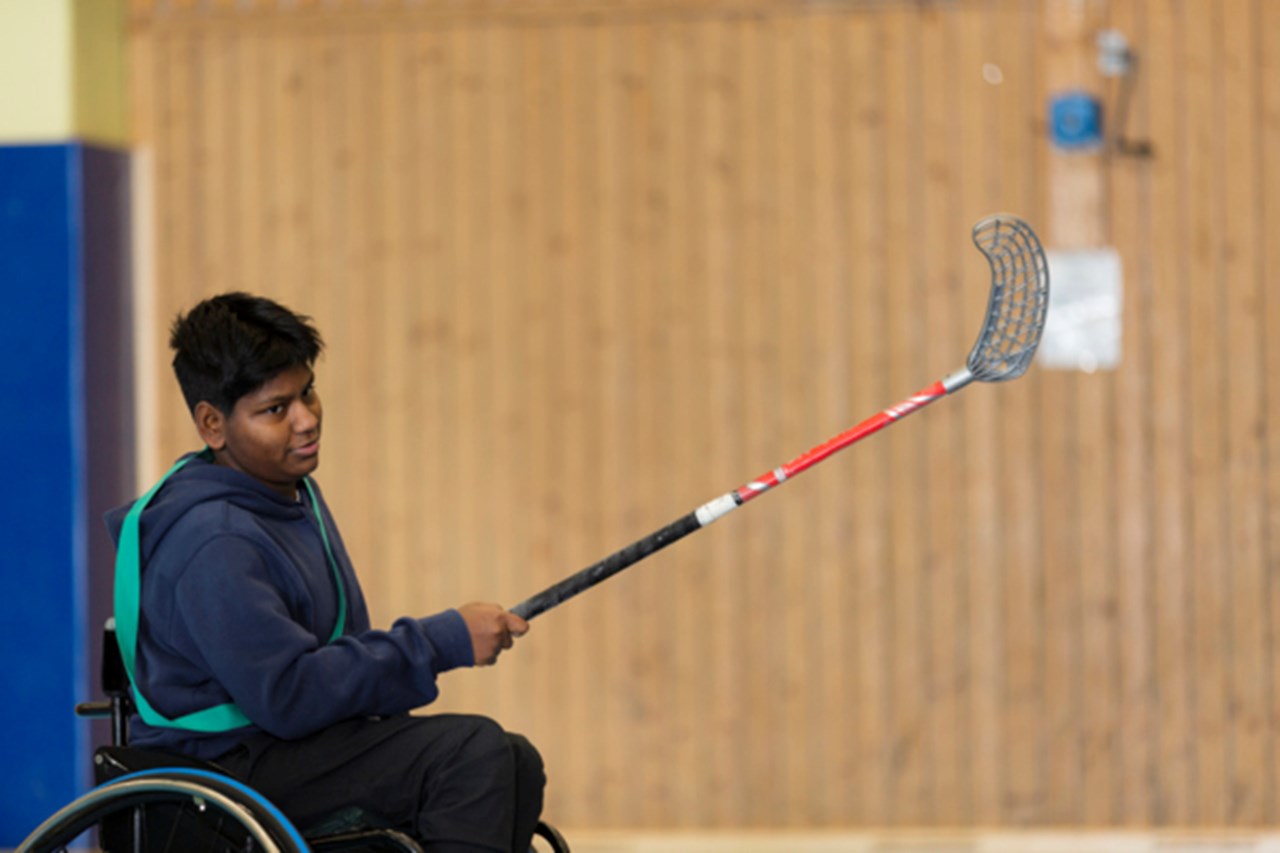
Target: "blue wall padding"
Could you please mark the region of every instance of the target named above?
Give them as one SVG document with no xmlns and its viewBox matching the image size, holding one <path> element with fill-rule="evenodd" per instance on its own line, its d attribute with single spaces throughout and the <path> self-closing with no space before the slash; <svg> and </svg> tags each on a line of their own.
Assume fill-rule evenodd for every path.
<svg viewBox="0 0 1280 853">
<path fill-rule="evenodd" d="M 86 789 L 89 776 L 89 728 L 73 715 L 74 704 L 92 697 L 89 618 L 89 558 L 91 529 L 105 507 L 88 505 L 91 490 L 102 500 L 132 489 L 132 482 L 90 486 L 89 446 L 120 440 L 119 409 L 131 400 L 127 375 L 122 387 L 96 387 L 87 395 L 87 374 L 100 386 L 120 371 L 99 365 L 105 340 L 130 338 L 127 323 L 109 332 L 85 308 L 120 302 L 127 288 L 127 222 L 104 225 L 103 218 L 128 211 L 111 197 L 128 197 L 127 155 L 71 144 L 0 147 L 0 282 L 7 302 L 0 318 L 0 447 L 4 459 L 0 503 L 0 653 L 4 657 L 0 714 L 0 847 L 16 845 L 31 828 Z M 96 259 L 94 275 L 86 275 L 87 251 Z M 87 246 L 86 231 L 94 232 L 96 245 Z M 101 404 L 122 394 L 125 402 Z M 120 481 L 120 473 L 99 476 Z"/>
<path fill-rule="evenodd" d="M 115 551 L 102 519 L 104 512 L 137 496 L 134 484 L 136 468 L 132 337 L 130 160 L 124 152 L 83 146 L 83 280 L 85 376 L 84 400 L 88 426 L 85 441 L 88 568 L 87 633 L 91 689 L 97 699 L 98 664 L 101 659 L 102 625 L 111 611 Z M 103 722 L 94 725 L 95 742 L 107 742 L 110 728 Z"/>
</svg>

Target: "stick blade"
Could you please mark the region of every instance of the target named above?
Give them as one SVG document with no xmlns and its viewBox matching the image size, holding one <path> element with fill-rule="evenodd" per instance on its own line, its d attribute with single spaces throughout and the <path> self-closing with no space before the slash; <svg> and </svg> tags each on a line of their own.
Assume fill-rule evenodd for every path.
<svg viewBox="0 0 1280 853">
<path fill-rule="evenodd" d="M 967 368 L 977 380 L 988 382 L 1007 381 L 1021 376 L 1031 363 L 1043 333 L 1048 308 L 1049 286 L 1048 266 L 1042 246 L 1033 229 L 1019 217 L 1008 214 L 996 214 L 980 220 L 973 228 L 973 242 L 989 261 L 992 272 L 992 285 L 986 318 L 979 337 L 968 357 Z"/>
</svg>

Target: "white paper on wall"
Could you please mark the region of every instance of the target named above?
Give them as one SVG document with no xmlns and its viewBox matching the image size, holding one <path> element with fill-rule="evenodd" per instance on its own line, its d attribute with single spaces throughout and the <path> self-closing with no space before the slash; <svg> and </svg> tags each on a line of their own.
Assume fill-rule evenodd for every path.
<svg viewBox="0 0 1280 853">
<path fill-rule="evenodd" d="M 1121 355 L 1122 303 L 1122 266 L 1119 254 L 1111 248 L 1050 252 L 1046 253 L 1050 277 L 1050 296 L 1047 320 L 1037 355 L 1039 366 L 1049 369 L 1078 370 L 1089 373 L 1118 368 Z"/>
</svg>

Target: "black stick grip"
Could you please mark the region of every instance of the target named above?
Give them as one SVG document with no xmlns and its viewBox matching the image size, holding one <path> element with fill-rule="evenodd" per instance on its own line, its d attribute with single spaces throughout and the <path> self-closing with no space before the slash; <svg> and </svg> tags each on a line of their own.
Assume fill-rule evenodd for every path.
<svg viewBox="0 0 1280 853">
<path fill-rule="evenodd" d="M 526 619 L 531 619 L 571 598 L 702 527 L 695 514 L 691 513 L 644 537 L 592 565 L 585 568 L 512 607 L 510 611 Z"/>
</svg>

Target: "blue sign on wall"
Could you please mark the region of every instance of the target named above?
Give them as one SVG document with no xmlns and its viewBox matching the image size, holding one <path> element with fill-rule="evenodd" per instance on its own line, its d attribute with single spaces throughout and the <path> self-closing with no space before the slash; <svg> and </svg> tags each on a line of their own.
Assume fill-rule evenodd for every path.
<svg viewBox="0 0 1280 853">
<path fill-rule="evenodd" d="M 1050 138 L 1055 146 L 1064 150 L 1086 151 L 1100 148 L 1103 142 L 1101 105 L 1097 98 L 1085 92 L 1072 91 L 1058 94 L 1051 99 L 1049 107 L 1049 120 Z"/>
</svg>

